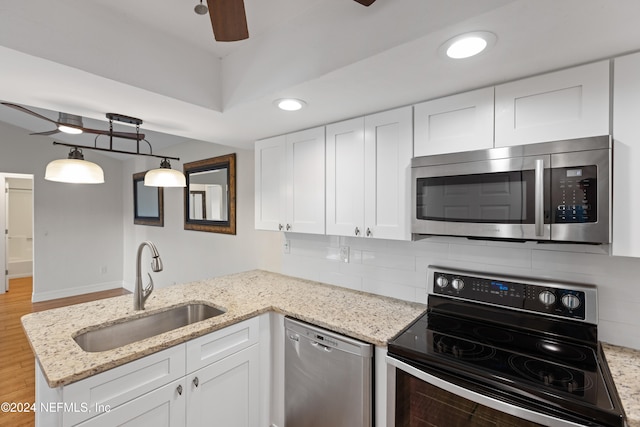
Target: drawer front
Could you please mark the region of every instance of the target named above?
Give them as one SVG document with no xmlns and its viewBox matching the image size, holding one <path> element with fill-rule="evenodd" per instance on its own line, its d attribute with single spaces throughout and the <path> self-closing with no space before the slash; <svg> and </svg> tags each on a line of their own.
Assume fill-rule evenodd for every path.
<svg viewBox="0 0 640 427">
<path fill-rule="evenodd" d="M 185 367 L 185 343 L 151 355 L 104 372 L 64 387 L 63 392 L 65 407 L 71 410 L 64 410 L 63 421 L 63 426 L 71 426 L 107 411 L 107 408 L 113 408 L 163 386 L 182 377 L 186 374 Z"/>
<path fill-rule="evenodd" d="M 206 366 L 252 345 L 258 343 L 259 339 L 259 317 L 255 317 L 233 325 L 187 342 L 187 357 L 186 362 L 187 374 Z"/>
</svg>

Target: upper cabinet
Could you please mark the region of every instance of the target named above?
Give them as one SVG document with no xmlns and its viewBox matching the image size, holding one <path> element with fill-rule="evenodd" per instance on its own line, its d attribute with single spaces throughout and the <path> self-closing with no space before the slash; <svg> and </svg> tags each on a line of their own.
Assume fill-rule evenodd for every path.
<svg viewBox="0 0 640 427">
<path fill-rule="evenodd" d="M 541 75 L 501 85 L 495 87 L 495 146 L 498 147 L 609 134 L 609 89 L 610 85 L 609 72 L 609 60 Z"/>
<path fill-rule="evenodd" d="M 414 156 L 419 156 L 492 148 L 494 140 L 494 87 L 489 87 L 429 101 L 414 105 Z"/>
<path fill-rule="evenodd" d="M 319 127 L 281 136 L 267 139 L 256 142 L 255 157 L 255 225 L 256 229 L 273 230 L 317 234 L 324 234 L 325 230 L 325 197 L 325 127 Z"/>
<path fill-rule="evenodd" d="M 412 107 L 406 107 L 333 124 L 327 126 L 327 194 L 326 233 L 330 235 L 377 238 L 400 240 L 410 240 L 409 216 L 410 190 L 410 164 L 412 156 Z"/>
<path fill-rule="evenodd" d="M 640 199 L 637 194 L 634 177 L 640 160 L 640 127 L 638 123 L 638 114 L 640 107 L 640 54 L 636 53 L 616 59 L 614 63 L 613 115 L 614 160 L 613 179 L 615 190 L 613 205 L 612 255 L 623 256 L 640 257 L 640 223 L 635 220 L 640 210 Z"/>
</svg>

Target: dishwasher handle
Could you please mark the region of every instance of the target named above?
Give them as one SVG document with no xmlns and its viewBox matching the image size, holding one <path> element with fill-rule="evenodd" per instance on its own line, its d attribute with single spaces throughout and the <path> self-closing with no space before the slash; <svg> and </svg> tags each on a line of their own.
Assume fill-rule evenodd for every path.
<svg viewBox="0 0 640 427">
<path fill-rule="evenodd" d="M 330 347 L 314 341 L 311 341 L 311 345 L 315 348 L 319 350 L 322 350 L 326 352 L 332 352 L 333 349 Z"/>
</svg>

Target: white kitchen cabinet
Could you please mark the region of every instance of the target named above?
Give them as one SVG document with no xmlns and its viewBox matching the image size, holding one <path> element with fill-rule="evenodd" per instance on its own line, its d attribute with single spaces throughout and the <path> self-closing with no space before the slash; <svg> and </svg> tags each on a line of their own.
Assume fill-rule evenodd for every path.
<svg viewBox="0 0 640 427">
<path fill-rule="evenodd" d="M 182 378 L 139 397 L 80 424 L 81 427 L 111 427 L 115 426 L 130 427 L 146 427 L 150 426 L 167 427 L 182 427 L 187 425 L 185 416 L 186 400 L 186 380 Z"/>
<path fill-rule="evenodd" d="M 323 126 L 282 136 L 270 138 L 256 142 L 255 157 L 255 229 L 272 230 L 316 234 L 325 234 L 325 130 Z"/>
<path fill-rule="evenodd" d="M 640 126 L 638 126 L 638 114 L 640 108 L 640 55 L 638 53 L 614 59 L 613 108 L 613 131 L 614 147 L 613 154 L 614 158 L 613 179 L 614 187 L 612 231 L 612 255 L 619 256 L 640 257 L 640 224 L 636 219 L 640 210 L 640 203 L 634 177 L 640 163 Z"/>
<path fill-rule="evenodd" d="M 220 420 L 219 424 L 213 425 L 251 427 L 260 425 L 259 418 L 267 416 L 261 413 L 260 328 L 261 319 L 268 323 L 268 315 L 263 315 L 239 323 L 106 371 L 68 385 L 54 389 L 48 387 L 38 364 L 36 366 L 36 405 L 52 405 L 53 411 L 37 416 L 36 427 L 75 426 L 107 426 L 120 425 L 145 427 L 149 425 L 182 426 L 210 425 L 211 420 Z"/>
<path fill-rule="evenodd" d="M 478 149 L 493 148 L 494 140 L 494 88 L 490 87 L 458 94 L 421 103 L 414 106 L 414 156 L 419 156 L 466 151 Z"/>
<path fill-rule="evenodd" d="M 258 345 L 253 345 L 193 373 L 188 376 L 187 415 L 187 426 L 192 427 L 216 426 L 225 427 L 253 427 L 259 425 L 259 391 L 260 387 L 259 370 L 260 349 Z"/>
<path fill-rule="evenodd" d="M 327 235 L 350 236 L 364 236 L 365 182 L 364 164 L 365 160 L 365 140 L 364 117 L 333 124 L 326 126 L 326 166 L 327 170 L 326 231 Z"/>
<path fill-rule="evenodd" d="M 285 163 L 285 153 L 286 141 L 285 136 L 278 136 L 256 142 L 255 149 L 255 228 L 263 230 L 280 230 L 286 222 L 286 186 Z"/>
<path fill-rule="evenodd" d="M 495 146 L 498 147 L 609 134 L 609 90 L 610 84 L 609 73 L 610 65 L 608 60 L 511 82 L 495 87 Z"/>
<path fill-rule="evenodd" d="M 110 415 L 106 408 L 112 410 L 121 405 L 185 376 L 185 346 L 182 344 L 145 357 L 74 383 L 62 388 L 62 395 L 64 404 L 73 408 L 86 408 L 90 410 L 72 410 L 63 412 L 63 423 L 64 427 L 76 425 L 80 422 L 101 413 L 97 418 Z M 125 416 L 134 417 L 129 409 Z"/>
<path fill-rule="evenodd" d="M 412 156 L 412 107 L 405 107 L 327 126 L 327 234 L 334 235 L 369 237 L 385 239 L 410 240 L 408 217 L 410 198 L 410 164 Z"/>
</svg>

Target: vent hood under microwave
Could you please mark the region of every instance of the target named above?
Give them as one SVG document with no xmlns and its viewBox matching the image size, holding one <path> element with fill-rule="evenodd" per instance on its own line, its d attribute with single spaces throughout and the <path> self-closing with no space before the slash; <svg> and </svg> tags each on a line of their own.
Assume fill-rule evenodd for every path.
<svg viewBox="0 0 640 427">
<path fill-rule="evenodd" d="M 604 244 L 611 242 L 612 153 L 613 145 L 610 135 L 421 157 L 412 159 L 412 234 L 414 240 L 430 235 L 464 236 L 468 238 L 549 242 L 569 242 Z"/>
</svg>

